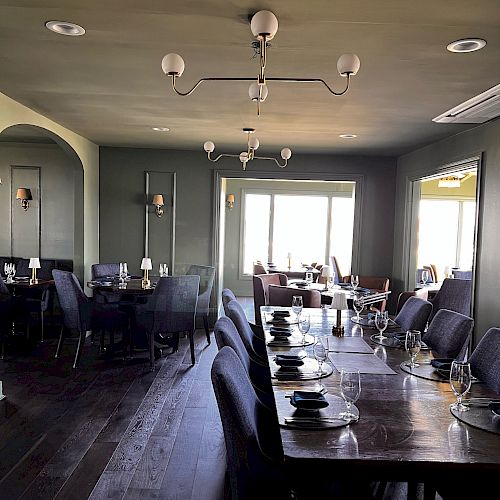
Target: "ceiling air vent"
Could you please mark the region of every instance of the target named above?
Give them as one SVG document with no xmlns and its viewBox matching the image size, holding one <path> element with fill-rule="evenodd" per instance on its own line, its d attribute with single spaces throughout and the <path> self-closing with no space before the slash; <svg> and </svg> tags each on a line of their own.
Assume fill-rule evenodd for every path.
<svg viewBox="0 0 500 500">
<path fill-rule="evenodd" d="M 433 119 L 434 122 L 443 123 L 483 123 L 493 119 L 500 115 L 500 84 L 470 99 Z"/>
</svg>

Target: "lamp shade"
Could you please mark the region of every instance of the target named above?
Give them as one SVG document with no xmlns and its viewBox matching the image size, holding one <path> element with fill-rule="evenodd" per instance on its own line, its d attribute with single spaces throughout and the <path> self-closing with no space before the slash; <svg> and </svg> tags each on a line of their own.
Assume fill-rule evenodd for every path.
<svg viewBox="0 0 500 500">
<path fill-rule="evenodd" d="M 250 148 L 255 150 L 258 149 L 258 148 L 260 144 L 259 140 L 255 137 L 250 137 L 248 143 L 248 144 Z"/>
<path fill-rule="evenodd" d="M 248 155 L 249 154 L 245 151 L 243 152 L 241 152 L 239 156 L 240 161 L 243 163 L 247 162 L 249 158 Z"/>
<path fill-rule="evenodd" d="M 215 147 L 215 144 L 211 141 L 206 141 L 203 146 L 205 151 L 206 152 L 210 153 L 214 151 Z"/>
<path fill-rule="evenodd" d="M 143 258 L 141 264 L 141 270 L 152 270 L 152 262 L 150 258 Z"/>
<path fill-rule="evenodd" d="M 345 294 L 340 292 L 336 292 L 333 296 L 331 306 L 332 309 L 340 310 L 344 310 L 348 309 L 347 298 Z"/>
<path fill-rule="evenodd" d="M 359 57 L 355 54 L 344 54 L 339 57 L 337 64 L 337 69 L 340 75 L 345 77 L 348 75 L 356 75 L 360 68 L 360 62 Z"/>
<path fill-rule="evenodd" d="M 40 262 L 39 258 L 30 258 L 28 267 L 31 269 L 37 269 L 41 268 Z"/>
<path fill-rule="evenodd" d="M 333 277 L 333 270 L 331 266 L 326 265 L 321 268 L 321 276 L 324 277 Z"/>
<path fill-rule="evenodd" d="M 252 101 L 258 101 L 259 99 L 259 85 L 257 82 L 254 82 L 250 85 L 249 90 L 249 96 Z M 261 85 L 262 89 L 260 96 L 260 100 L 261 102 L 265 101 L 268 95 L 268 88 L 266 84 L 262 84 L 264 85 Z"/>
<path fill-rule="evenodd" d="M 164 204 L 164 199 L 162 194 L 155 194 L 154 196 L 153 194 L 153 199 L 152 203 L 155 205 L 163 206 Z"/>
<path fill-rule="evenodd" d="M 228 194 L 227 196 L 227 200 L 225 200 L 229 203 L 234 203 L 235 201 L 235 195 L 233 194 Z"/>
<path fill-rule="evenodd" d="M 31 190 L 28 188 L 18 188 L 17 191 L 16 195 L 16 199 L 25 200 L 30 200 L 34 199 L 32 197 Z"/>
<path fill-rule="evenodd" d="M 163 57 L 161 65 L 163 72 L 167 75 L 174 75 L 180 77 L 184 71 L 185 65 L 184 61 L 180 55 L 174 53 L 170 53 Z"/>
<path fill-rule="evenodd" d="M 281 151 L 281 157 L 285 160 L 289 160 L 292 155 L 292 151 L 288 148 L 283 148 Z"/>
<path fill-rule="evenodd" d="M 275 35 L 278 29 L 278 20 L 276 16 L 271 12 L 266 10 L 261 10 L 254 15 L 251 20 L 251 30 L 254 36 L 259 39 L 265 36 L 267 40 L 271 40 Z"/>
</svg>

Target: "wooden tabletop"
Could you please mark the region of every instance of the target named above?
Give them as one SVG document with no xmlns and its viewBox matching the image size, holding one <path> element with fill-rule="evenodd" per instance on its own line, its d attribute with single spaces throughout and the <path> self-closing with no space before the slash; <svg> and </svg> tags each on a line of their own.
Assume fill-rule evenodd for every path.
<svg viewBox="0 0 500 500">
<path fill-rule="evenodd" d="M 133 294 L 137 295 L 152 294 L 154 290 L 154 287 L 159 278 L 155 278 L 151 277 L 151 286 L 145 289 L 142 285 L 142 279 L 130 279 L 125 281 L 125 288 L 119 288 L 119 281 L 113 281 L 111 285 L 107 285 L 103 284 L 97 280 L 88 282 L 87 285 L 90 289 L 97 291 L 101 291 L 109 293 L 113 293 L 118 295 L 123 294 Z"/>
<path fill-rule="evenodd" d="M 404 350 L 377 345 L 370 341 L 370 336 L 375 330 L 360 327 L 350 321 L 352 311 L 343 311 L 342 322 L 345 328 L 345 336 L 360 336 L 396 374 L 392 375 L 361 374 L 361 395 L 356 404 L 360 412 L 360 420 L 356 423 L 339 429 L 317 430 L 280 428 L 286 461 L 299 472 L 305 467 L 313 467 L 316 473 L 350 471 L 356 466 L 364 474 L 395 481 L 422 481 L 437 477 L 457 480 L 456 474 L 462 469 L 468 473 L 473 471 L 475 480 L 494 471 L 500 471 L 500 436 L 470 426 L 459 421 L 450 413 L 449 405 L 456 400 L 448 384 L 418 378 L 401 370 L 399 364 L 408 359 Z M 330 309 L 303 309 L 311 315 L 311 333 L 315 335 L 331 335 L 331 328 L 335 322 L 336 312 Z M 277 406 L 283 405 L 285 394 L 296 389 L 313 390 L 313 382 L 283 382 L 273 381 Z M 340 395 L 338 371 L 334 369 L 332 376 L 321 379 L 329 394 Z M 500 397 L 482 384 L 473 384 L 468 397 L 484 396 L 499 399 Z M 416 361 L 429 361 L 433 355 L 423 350 Z M 269 355 L 276 355 L 276 349 L 267 348 Z M 263 324 L 266 325 L 266 317 L 263 311 Z M 305 350 L 311 352 L 311 348 L 306 346 Z M 329 355 L 335 359 L 335 352 Z"/>
<path fill-rule="evenodd" d="M 23 280 L 16 280 L 14 277 L 14 282 L 12 283 L 8 283 L 4 281 L 7 286 L 10 287 L 29 288 L 44 287 L 52 285 L 55 283 L 54 280 L 43 280 L 39 279 L 36 283 L 31 283 L 29 279 Z"/>
</svg>

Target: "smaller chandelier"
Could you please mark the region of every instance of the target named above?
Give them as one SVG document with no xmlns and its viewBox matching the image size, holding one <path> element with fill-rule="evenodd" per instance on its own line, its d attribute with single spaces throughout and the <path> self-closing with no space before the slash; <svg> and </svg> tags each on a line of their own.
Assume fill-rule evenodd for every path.
<svg viewBox="0 0 500 500">
<path fill-rule="evenodd" d="M 292 153 L 291 149 L 287 148 L 283 148 L 280 154 L 285 163 L 281 164 L 276 158 L 270 157 L 265 157 L 255 156 L 255 152 L 258 148 L 260 144 L 258 139 L 255 137 L 251 137 L 251 134 L 255 133 L 255 129 L 251 128 L 242 128 L 243 132 L 247 134 L 247 151 L 244 151 L 239 154 L 219 154 L 216 158 L 212 158 L 211 155 L 215 149 L 215 144 L 211 141 L 205 142 L 203 146 L 209 160 L 216 163 L 221 157 L 228 157 L 239 158 L 244 171 L 246 170 L 248 162 L 256 159 L 259 160 L 272 160 L 281 168 L 286 168 L 288 161 L 291 157 Z"/>
</svg>

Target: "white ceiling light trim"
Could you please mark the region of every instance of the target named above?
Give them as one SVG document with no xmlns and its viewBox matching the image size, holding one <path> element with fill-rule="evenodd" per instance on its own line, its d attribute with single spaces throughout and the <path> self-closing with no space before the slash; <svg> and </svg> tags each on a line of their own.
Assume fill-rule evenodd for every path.
<svg viewBox="0 0 500 500">
<path fill-rule="evenodd" d="M 447 50 L 451 52 L 458 53 L 467 53 L 476 51 L 481 49 L 487 44 L 486 40 L 479 38 L 466 38 L 458 40 L 452 42 L 447 45 Z"/>
<path fill-rule="evenodd" d="M 246 170 L 248 162 L 255 159 L 260 160 L 269 160 L 273 161 L 281 168 L 285 168 L 292 155 L 292 152 L 290 148 L 283 148 L 280 153 L 281 157 L 284 161 L 284 164 L 280 164 L 278 160 L 272 157 L 263 157 L 255 156 L 255 151 L 259 148 L 260 144 L 259 140 L 252 135 L 256 130 L 252 128 L 242 128 L 243 132 L 247 134 L 247 151 L 244 151 L 239 154 L 219 154 L 216 158 L 212 158 L 211 155 L 215 149 L 215 144 L 211 141 L 206 141 L 203 146 L 208 158 L 212 162 L 216 162 L 223 157 L 227 157 L 238 158 L 242 164 L 243 170 Z"/>
<path fill-rule="evenodd" d="M 48 29 L 56 33 L 61 35 L 72 36 L 80 36 L 85 34 L 86 30 L 81 26 L 71 22 L 51 20 L 46 22 L 45 25 Z"/>
<path fill-rule="evenodd" d="M 357 135 L 355 134 L 340 134 L 339 137 L 343 139 L 352 139 L 357 138 Z"/>
<path fill-rule="evenodd" d="M 322 83 L 331 94 L 338 96 L 345 94 L 349 88 L 351 76 L 356 75 L 360 68 L 360 60 L 356 54 L 344 54 L 339 57 L 337 64 L 337 70 L 341 76 L 346 78 L 346 85 L 344 89 L 338 92 L 333 90 L 322 78 L 286 78 L 276 77 L 266 78 L 265 73 L 267 61 L 267 43 L 276 35 L 278 28 L 278 20 L 272 12 L 265 10 L 257 12 L 252 18 L 250 25 L 252 33 L 259 42 L 259 73 L 257 79 L 245 77 L 202 77 L 189 91 L 181 92 L 176 87 L 176 79 L 181 77 L 185 68 L 185 63 L 180 55 L 173 53 L 166 54 L 162 60 L 161 67 L 166 76 L 170 76 L 173 90 L 180 96 L 190 96 L 203 82 L 212 81 L 242 81 L 255 82 L 249 88 L 249 95 L 252 100 L 257 102 L 257 114 L 260 115 L 260 106 L 267 95 L 266 81 L 293 83 Z"/>
<path fill-rule="evenodd" d="M 152 127 L 153 132 L 154 131 L 163 132 L 169 132 L 170 130 L 170 128 L 166 127 L 154 126 L 156 127 Z"/>
</svg>

